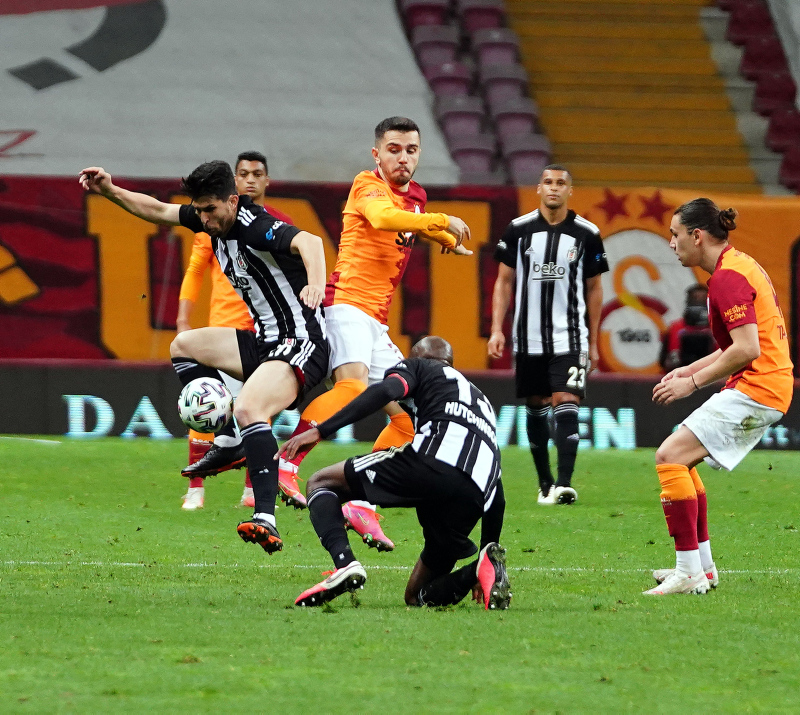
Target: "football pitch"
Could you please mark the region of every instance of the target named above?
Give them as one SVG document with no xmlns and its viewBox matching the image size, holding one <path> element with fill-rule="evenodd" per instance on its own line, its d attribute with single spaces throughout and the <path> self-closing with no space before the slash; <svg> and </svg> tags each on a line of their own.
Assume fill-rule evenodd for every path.
<svg viewBox="0 0 800 715">
<path fill-rule="evenodd" d="M 237 508 L 244 472 L 229 472 L 207 481 L 204 511 L 182 513 L 179 501 L 187 483 L 178 474 L 186 459 L 185 442 L 111 439 L 77 442 L 1 437 L 0 446 L 0 712 L 182 712 L 367 713 L 800 712 L 800 515 L 798 511 L 800 453 L 754 451 L 733 474 L 700 468 L 709 496 L 709 522 L 721 586 L 705 596 L 642 597 L 641 592 L 653 585 L 650 570 L 674 565 L 674 554 L 661 511 L 652 450 L 580 452 L 575 481 L 580 500 L 573 507 L 538 507 L 530 454 L 515 447 L 503 451 L 503 472 L 508 504 L 503 538 L 514 596 L 509 611 L 487 612 L 469 600 L 448 609 L 407 609 L 402 600 L 405 580 L 421 549 L 421 533 L 411 510 L 387 510 L 383 528 L 398 548 L 382 555 L 351 538 L 355 552 L 369 572 L 365 588 L 315 610 L 293 607 L 294 598 L 332 566 L 311 528 L 307 513 L 279 507 L 277 515 L 285 551 L 271 556 L 238 538 L 234 526 L 251 512 Z M 368 446 L 324 444 L 305 461 L 302 477 L 319 467 L 368 450 Z"/>
</svg>

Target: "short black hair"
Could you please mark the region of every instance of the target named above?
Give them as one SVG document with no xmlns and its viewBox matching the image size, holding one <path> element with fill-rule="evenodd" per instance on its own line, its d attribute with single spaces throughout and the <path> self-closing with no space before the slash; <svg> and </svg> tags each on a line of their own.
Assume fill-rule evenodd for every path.
<svg viewBox="0 0 800 715">
<path fill-rule="evenodd" d="M 239 154 L 236 161 L 235 168 L 237 171 L 239 164 L 243 161 L 250 161 L 259 162 L 264 165 L 266 173 L 268 174 L 268 165 L 266 156 L 260 152 L 256 151 L 246 151 Z"/>
<path fill-rule="evenodd" d="M 218 199 L 226 200 L 232 195 L 236 194 L 236 189 L 233 171 L 227 162 L 219 160 L 203 163 L 191 172 L 188 177 L 183 178 L 181 183 L 182 189 L 193 201 L 202 197 L 212 197 Z"/>
<path fill-rule="evenodd" d="M 413 346 L 410 353 L 410 357 L 415 358 L 424 358 L 437 360 L 451 366 L 453 365 L 453 353 L 452 346 L 444 339 L 438 336 L 431 335 L 423 338 Z"/>
<path fill-rule="evenodd" d="M 398 116 L 394 116 L 382 120 L 375 128 L 375 140 L 376 144 L 381 140 L 388 131 L 412 132 L 413 131 L 420 133 L 419 126 L 412 120 L 406 117 Z"/>
<path fill-rule="evenodd" d="M 685 203 L 680 206 L 674 211 L 674 215 L 678 215 L 681 224 L 686 227 L 688 234 L 697 229 L 705 230 L 712 236 L 720 241 L 727 240 L 730 231 L 735 230 L 738 211 L 732 208 L 722 210 L 710 199 L 702 197 Z"/>
<path fill-rule="evenodd" d="M 543 167 L 542 171 L 540 175 L 540 183 L 542 178 L 545 171 L 559 171 L 566 172 L 568 175 L 571 182 L 573 179 L 572 175 L 568 168 L 560 164 L 550 164 Z"/>
</svg>

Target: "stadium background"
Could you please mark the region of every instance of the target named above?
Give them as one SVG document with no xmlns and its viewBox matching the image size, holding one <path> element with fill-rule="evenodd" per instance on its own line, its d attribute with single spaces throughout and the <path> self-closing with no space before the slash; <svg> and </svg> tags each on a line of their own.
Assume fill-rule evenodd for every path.
<svg viewBox="0 0 800 715">
<path fill-rule="evenodd" d="M 794 92 L 784 89 L 798 74 L 800 11 L 790 2 L 684 0 L 674 4 L 577 2 L 556 10 L 537 2 L 463 1 L 343 2 L 319 24 L 319 4 L 232 6 L 223 14 L 210 0 L 0 2 L 0 94 L 0 373 L 24 411 L 0 421 L 0 432 L 88 435 L 117 434 L 177 435 L 182 431 L 170 406 L 178 383 L 163 368 L 175 327 L 178 289 L 192 239 L 186 230 L 156 229 L 99 198 L 83 196 L 74 177 L 85 165 L 104 165 L 121 185 L 180 202 L 177 179 L 203 160 L 234 157 L 241 149 L 263 149 L 270 159 L 270 202 L 325 240 L 330 269 L 341 225 L 340 212 L 354 173 L 369 166 L 370 130 L 379 119 L 392 114 L 412 115 L 422 127 L 423 152 L 417 179 L 429 190 L 429 208 L 463 216 L 472 228 L 475 258 L 456 261 L 418 242 L 389 320 L 393 338 L 404 351 L 422 334 L 437 333 L 454 343 L 457 365 L 485 383 L 499 407 L 513 408 L 508 360 L 488 362 L 485 350 L 495 269 L 491 249 L 508 220 L 539 205 L 530 181 L 545 160 L 564 161 L 577 178 L 572 207 L 601 228 L 612 268 L 605 277 L 600 370 L 584 414 L 588 444 L 625 448 L 656 444 L 678 417 L 667 410 L 650 413 L 646 397 L 658 369 L 659 333 L 682 313 L 684 289 L 703 277 L 679 266 L 666 242 L 673 207 L 701 193 L 742 212 L 734 243 L 758 259 L 771 276 L 789 322 L 795 362 L 798 344 L 800 199 L 792 194 L 794 146 L 800 136 Z M 800 429 L 792 412 L 764 446 L 800 446 Z M 650 5 L 661 13 L 641 50 L 636 24 Z M 690 56 L 668 44 L 676 29 L 702 46 Z M 593 438 L 607 416 L 613 438 Z M 555 47 L 569 48 L 551 62 Z"/>
</svg>

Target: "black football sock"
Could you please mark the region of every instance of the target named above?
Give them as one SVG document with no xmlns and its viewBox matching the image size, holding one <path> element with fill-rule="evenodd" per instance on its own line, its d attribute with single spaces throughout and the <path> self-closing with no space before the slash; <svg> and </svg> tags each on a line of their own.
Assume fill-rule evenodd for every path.
<svg viewBox="0 0 800 715">
<path fill-rule="evenodd" d="M 241 433 L 255 500 L 255 513 L 263 513 L 274 515 L 276 498 L 278 493 L 278 463 L 274 458 L 278 451 L 278 445 L 269 424 L 265 422 L 255 422 L 241 429 Z"/>
<path fill-rule="evenodd" d="M 468 595 L 477 581 L 476 572 L 477 560 L 457 570 L 434 579 L 420 589 L 418 597 L 420 604 L 432 607 L 454 605 L 458 603 Z"/>
<path fill-rule="evenodd" d="M 578 405 L 574 403 L 563 403 L 554 408 L 555 436 L 558 458 L 558 478 L 556 486 L 570 486 L 573 473 L 580 439 L 578 429 Z"/>
<path fill-rule="evenodd" d="M 356 560 L 351 549 L 345 528 L 345 520 L 342 511 L 342 503 L 339 496 L 333 491 L 324 488 L 314 490 L 307 500 L 310 518 L 312 524 L 323 546 L 330 554 L 336 569 L 346 566 Z"/>
<path fill-rule="evenodd" d="M 221 375 L 218 370 L 201 364 L 191 358 L 181 357 L 171 359 L 174 368 L 183 386 L 198 378 L 209 377 L 222 380 Z"/>
<path fill-rule="evenodd" d="M 526 409 L 526 426 L 530 449 L 538 476 L 540 488 L 543 494 L 547 495 L 554 481 L 551 471 L 548 448 L 550 436 L 550 429 L 548 417 L 550 406 L 539 407 L 527 407 Z"/>
</svg>

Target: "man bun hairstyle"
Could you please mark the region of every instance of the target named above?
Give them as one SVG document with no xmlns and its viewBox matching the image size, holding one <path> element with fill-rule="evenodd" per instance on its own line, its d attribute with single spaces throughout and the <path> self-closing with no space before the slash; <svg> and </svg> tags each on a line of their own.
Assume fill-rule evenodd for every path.
<svg viewBox="0 0 800 715">
<path fill-rule="evenodd" d="M 690 232 L 696 229 L 706 230 L 711 236 L 721 241 L 728 240 L 728 233 L 736 228 L 736 219 L 739 212 L 733 208 L 720 210 L 714 202 L 707 198 L 697 198 L 680 206 L 675 210 L 674 215 L 678 215 L 681 223 Z"/>
<path fill-rule="evenodd" d="M 394 116 L 382 120 L 375 128 L 375 143 L 379 143 L 384 136 L 389 131 L 414 132 L 420 133 L 419 126 L 412 120 L 406 117 L 398 116 Z"/>
<path fill-rule="evenodd" d="M 239 164 L 243 161 L 248 161 L 259 162 L 263 164 L 266 172 L 268 175 L 268 169 L 267 158 L 263 153 L 256 151 L 246 151 L 239 154 L 236 161 L 235 167 L 238 171 Z"/>
<path fill-rule="evenodd" d="M 225 200 L 236 193 L 234 174 L 229 164 L 224 161 L 216 160 L 201 164 L 186 177 L 182 179 L 181 184 L 182 189 L 193 201 L 202 197 L 210 197 Z"/>
</svg>

